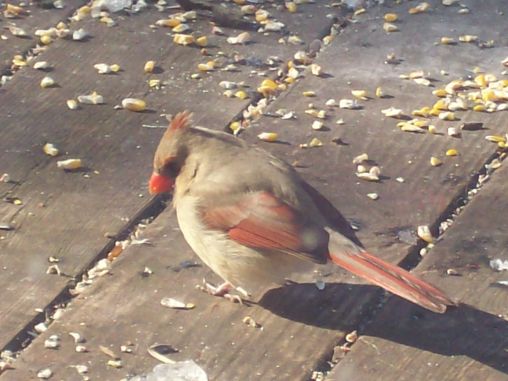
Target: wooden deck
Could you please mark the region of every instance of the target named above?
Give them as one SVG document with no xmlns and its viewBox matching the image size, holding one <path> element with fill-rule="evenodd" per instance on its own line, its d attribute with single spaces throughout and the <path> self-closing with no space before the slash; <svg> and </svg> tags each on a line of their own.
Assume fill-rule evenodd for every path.
<svg viewBox="0 0 508 381">
<path fill-rule="evenodd" d="M 12 77 L 0 89 L 0 174 L 9 173 L 10 182 L 1 182 L 0 229 L 0 352 L 13 351 L 15 359 L 0 375 L 0 380 L 35 380 L 40 369 L 51 368 L 54 380 L 82 380 L 74 365 L 87 365 L 89 380 L 118 380 L 149 372 L 159 362 L 146 353 L 152 343 L 167 344 L 178 349 L 172 360 L 192 359 L 206 371 L 210 380 L 309 380 L 323 375 L 328 380 L 508 380 L 508 288 L 496 282 L 508 280 L 508 272 L 495 272 L 488 264 L 492 258 L 508 259 L 506 182 L 508 173 L 503 163 L 480 188 L 477 182 L 493 159 L 503 160 L 505 152 L 484 137 L 508 133 L 507 112 L 456 111 L 457 121 L 432 120 L 438 134 L 402 132 L 396 125 L 400 120 L 383 116 L 381 110 L 396 106 L 409 116 L 413 110 L 432 105 L 438 98 L 431 93 L 454 79 L 474 79 L 476 67 L 501 79 L 508 79 L 501 62 L 508 54 L 508 4 L 501 0 L 465 1 L 448 7 L 431 0 L 429 9 L 421 14 L 408 14 L 415 1 L 374 6 L 355 15 L 330 1 L 300 4 L 292 14 L 278 1 L 257 5 L 285 24 L 284 32 L 252 33 L 253 41 L 245 45 L 228 45 L 225 36 L 213 35 L 209 12 L 199 10 L 197 20 L 189 22 L 195 36 L 208 35 L 209 45 L 204 53 L 199 47 L 174 45 L 169 28 L 155 27 L 156 21 L 181 10 L 171 0 L 161 12 L 152 4 L 137 14 L 122 12 L 111 15 L 117 25 L 110 27 L 89 16 L 70 23 L 68 19 L 84 2 L 66 0 L 64 9 L 43 9 L 36 4 L 27 6 L 30 12 L 15 19 L 0 18 L 0 73 Z M 195 287 L 204 278 L 219 281 L 190 250 L 180 233 L 173 212 L 160 198 L 150 199 L 146 187 L 154 150 L 168 115 L 189 108 L 197 124 L 223 131 L 262 96 L 255 90 L 266 77 L 282 82 L 288 63 L 299 50 L 314 50 L 321 40 L 321 50 L 312 62 L 321 66 L 323 75 L 312 75 L 309 68 L 297 66 L 303 75 L 271 98 L 263 116 L 251 122 L 239 137 L 262 146 L 296 166 L 303 176 L 359 228 L 357 235 L 368 249 L 388 261 L 401 264 L 444 290 L 461 305 L 440 316 L 384 293 L 339 269 L 325 269 L 327 287 L 321 292 L 303 276 L 297 284 L 268 291 L 256 304 L 241 306 L 200 293 Z M 112 263 L 108 274 L 95 278 L 80 294 L 83 276 L 120 241 L 125 240 L 133 229 L 150 243 L 129 246 Z M 41 50 L 34 30 L 52 27 L 60 21 L 68 22 L 71 30 L 83 28 L 90 34 L 87 40 L 57 39 Z M 357 178 L 352 159 L 365 151 L 382 172 L 381 182 L 367 182 Z M 357 111 L 325 106 L 327 99 L 353 98 L 350 91 L 365 89 L 370 96 Z M 67 109 L 66 100 L 95 91 L 104 96 L 104 105 L 80 105 L 76 111 Z M 248 99 L 226 98 L 219 81 L 244 81 Z M 114 108 L 126 97 L 143 98 L 149 109 L 139 114 Z M 168 309 L 159 303 L 164 296 L 194 303 L 197 307 L 187 311 Z M 415 234 L 418 225 L 429 225 L 438 240 L 431 250 Z M 313 131 L 309 103 L 327 112 L 323 130 Z M 482 122 L 484 128 L 449 137 L 447 130 L 467 122 Z M 55 161 L 80 157 L 86 166 L 78 171 L 62 171 Z M 383 32 L 383 14 L 397 12 L 399 32 Z M 441 36 L 458 38 L 462 35 L 478 35 L 478 42 L 438 45 Z M 102 62 L 121 65 L 119 73 L 99 75 L 92 65 Z M 24 68 L 12 71 L 11 62 L 16 53 L 36 57 Z M 193 79 L 199 64 L 216 59 L 222 66 Z M 430 87 L 399 77 L 423 69 Z M 79 332 L 85 339 L 86 352 L 78 353 L 69 332 Z M 258 133 L 276 131 L 281 144 L 259 142 Z M 111 367 L 101 345 L 121 357 L 122 367 Z M 52 142 L 62 153 L 56 158 L 43 154 L 42 146 Z M 13 37 L 6 27 L 14 24 L 30 33 L 26 38 Z M 53 334 L 60 337 L 59 349 L 44 348 L 44 341 Z M 61 275 L 47 273 L 50 257 L 58 258 Z M 56 87 L 43 89 L 38 85 L 46 74 L 57 80 Z M 31 68 L 37 61 L 47 61 L 53 67 L 45 73 Z M 152 75 L 142 72 L 147 59 L 158 62 Z M 284 120 L 276 115 L 282 109 L 295 112 L 296 118 Z M 357 329 L 358 341 L 346 344 L 345 335 Z M 256 329 L 241 322 L 248 315 L 261 325 Z M 221 26 L 227 36 L 234 36 L 244 30 Z M 287 44 L 289 34 L 301 37 L 302 45 Z M 44 321 L 49 329 L 36 335 L 34 326 Z M 316 137 L 324 146 L 301 149 Z M 439 225 L 452 218 L 451 228 L 439 234 Z M 148 79 L 160 79 L 160 89 L 149 88 Z M 431 155 L 444 162 L 436 168 L 429 163 Z M 384 62 L 392 52 L 399 59 L 396 64 Z M 376 87 L 381 87 L 387 97 L 375 97 Z M 128 344 L 133 353 L 121 353 L 120 346 Z M 445 156 L 448 149 L 457 149 L 459 156 Z M 375 202 L 366 195 L 375 192 L 380 196 Z M 305 91 L 315 91 L 315 97 L 302 96 Z M 221 70 L 234 62 L 235 71 Z M 339 32 L 326 44 L 333 29 Z"/>
</svg>

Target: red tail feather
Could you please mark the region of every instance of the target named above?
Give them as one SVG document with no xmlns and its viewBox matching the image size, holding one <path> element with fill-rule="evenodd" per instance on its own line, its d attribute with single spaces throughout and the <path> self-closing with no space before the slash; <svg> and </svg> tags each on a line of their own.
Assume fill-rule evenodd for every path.
<svg viewBox="0 0 508 381">
<path fill-rule="evenodd" d="M 356 253 L 343 252 L 339 254 L 332 253 L 328 254 L 334 263 L 359 276 L 397 295 L 432 311 L 440 313 L 444 313 L 448 305 L 455 305 L 455 303 L 445 295 L 442 291 L 418 278 L 405 270 L 397 266 L 384 261 L 364 251 Z"/>
</svg>

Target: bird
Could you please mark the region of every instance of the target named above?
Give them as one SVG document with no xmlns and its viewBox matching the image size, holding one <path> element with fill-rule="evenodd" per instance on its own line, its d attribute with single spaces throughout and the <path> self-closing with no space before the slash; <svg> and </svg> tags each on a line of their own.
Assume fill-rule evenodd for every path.
<svg viewBox="0 0 508 381">
<path fill-rule="evenodd" d="M 150 194 L 172 193 L 172 202 L 181 232 L 191 248 L 210 269 L 225 281 L 217 287 L 206 282 L 206 289 L 210 294 L 236 299 L 231 293 L 236 290 L 246 298 L 255 290 L 273 284 L 284 285 L 293 274 L 308 271 L 317 264 L 324 265 L 331 262 L 388 291 L 436 313 L 444 313 L 448 307 L 456 304 L 444 292 L 407 271 L 370 254 L 359 242 L 349 224 L 327 199 L 305 181 L 292 166 L 263 149 L 229 133 L 192 125 L 190 112 L 184 111 L 174 116 L 156 148 L 149 188 Z"/>
</svg>

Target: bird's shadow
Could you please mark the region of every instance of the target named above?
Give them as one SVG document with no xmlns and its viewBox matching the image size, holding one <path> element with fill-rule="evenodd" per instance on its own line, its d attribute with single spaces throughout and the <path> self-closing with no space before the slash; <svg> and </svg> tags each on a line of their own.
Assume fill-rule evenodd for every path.
<svg viewBox="0 0 508 381">
<path fill-rule="evenodd" d="M 508 321 L 489 313 L 474 308 L 465 304 L 449 308 L 445 314 L 433 313 L 393 295 L 371 323 L 360 329 L 360 335 L 377 337 L 397 343 L 446 356 L 466 356 L 504 373 L 508 374 Z M 359 321 L 373 303 L 357 303 L 366 300 L 366 295 L 381 295 L 381 291 L 378 287 L 367 285 L 339 284 L 327 284 L 325 290 L 319 291 L 314 284 L 293 284 L 270 290 L 258 301 L 259 305 L 277 315 L 290 320 L 327 329 L 338 330 L 346 332 L 364 325 Z"/>
</svg>

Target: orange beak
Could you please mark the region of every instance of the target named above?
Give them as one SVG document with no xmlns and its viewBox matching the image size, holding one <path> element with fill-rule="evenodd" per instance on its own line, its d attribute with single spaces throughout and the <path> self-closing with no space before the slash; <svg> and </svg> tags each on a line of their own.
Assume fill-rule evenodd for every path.
<svg viewBox="0 0 508 381">
<path fill-rule="evenodd" d="M 174 182 L 171 178 L 167 177 L 154 172 L 151 177 L 149 183 L 149 190 L 150 194 L 156 194 L 168 192 L 172 191 L 174 186 Z"/>
</svg>

